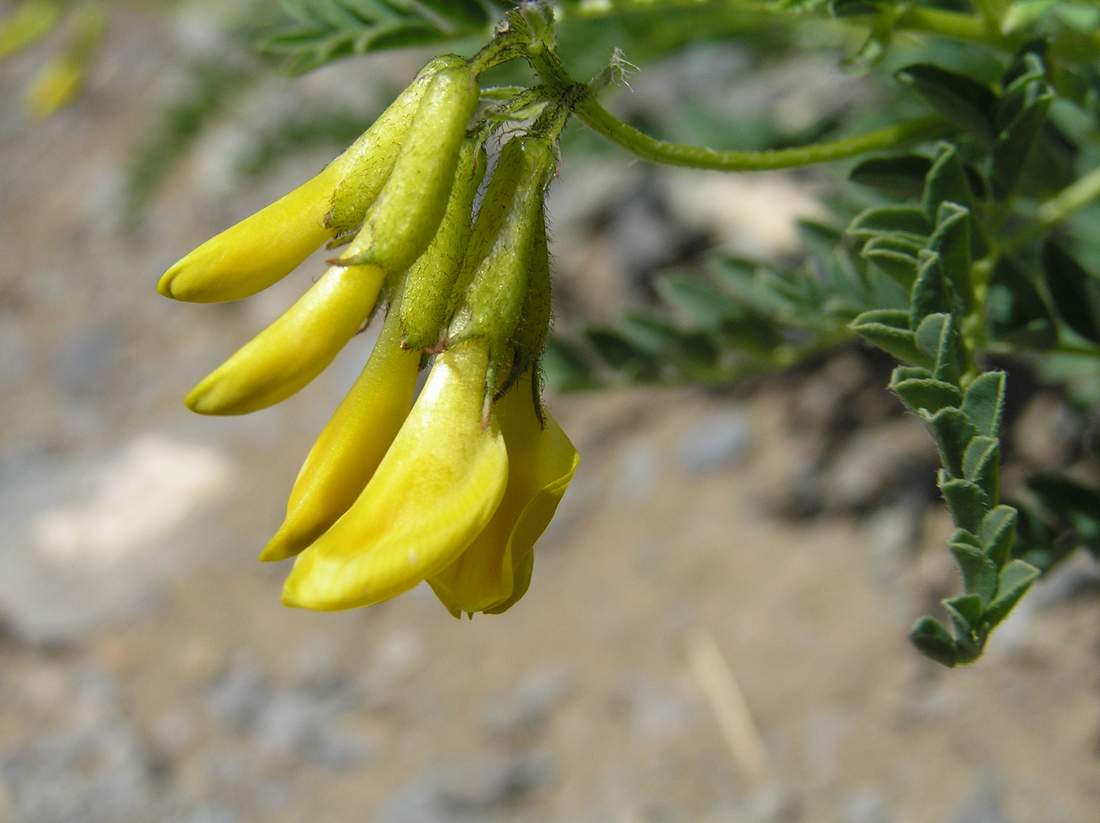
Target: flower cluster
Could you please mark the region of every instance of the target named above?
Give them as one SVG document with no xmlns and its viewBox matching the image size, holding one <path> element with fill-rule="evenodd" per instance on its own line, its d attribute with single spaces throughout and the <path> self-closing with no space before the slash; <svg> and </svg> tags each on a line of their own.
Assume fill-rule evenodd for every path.
<svg viewBox="0 0 1100 823">
<path fill-rule="evenodd" d="M 326 611 L 372 604 L 397 595 L 426 580 L 453 615 L 504 612 L 526 592 L 531 577 L 534 544 L 549 523 L 578 463 L 577 451 L 541 405 L 538 364 L 550 322 L 550 277 L 543 200 L 555 166 L 554 136 L 532 130 L 505 143 L 473 216 L 487 166 L 485 128 L 469 128 L 480 98 L 475 70 L 458 56 L 435 58 L 360 138 L 313 179 L 192 251 L 164 274 L 157 288 L 165 296 L 199 303 L 241 299 L 277 282 L 323 244 L 346 245 L 341 255 L 290 309 L 199 383 L 185 399 L 190 409 L 203 414 L 244 414 L 278 403 L 310 383 L 374 314 L 385 315 L 377 343 L 361 374 L 313 446 L 292 488 L 284 521 L 261 554 L 262 560 L 296 559 L 282 596 L 285 604 Z M 435 357 L 423 389 L 416 394 L 417 375 L 427 357 Z"/>
</svg>

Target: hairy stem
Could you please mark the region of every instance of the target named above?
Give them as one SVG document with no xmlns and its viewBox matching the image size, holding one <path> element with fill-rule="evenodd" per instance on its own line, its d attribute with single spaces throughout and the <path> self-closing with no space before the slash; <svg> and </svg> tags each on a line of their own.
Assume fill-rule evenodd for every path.
<svg viewBox="0 0 1100 823">
<path fill-rule="evenodd" d="M 800 147 L 763 151 L 721 151 L 705 147 L 667 142 L 648 135 L 617 118 L 589 95 L 576 106 L 575 114 L 596 132 L 643 158 L 655 163 L 731 172 L 774 170 L 798 167 L 858 156 L 869 152 L 892 148 L 909 142 L 945 134 L 951 127 L 939 117 L 932 116 L 895 124 L 857 136 Z"/>
</svg>

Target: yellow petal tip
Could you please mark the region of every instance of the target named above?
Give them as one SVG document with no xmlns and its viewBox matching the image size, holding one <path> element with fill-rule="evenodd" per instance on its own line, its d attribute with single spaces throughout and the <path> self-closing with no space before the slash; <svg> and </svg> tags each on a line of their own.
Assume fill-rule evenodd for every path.
<svg viewBox="0 0 1100 823">
<path fill-rule="evenodd" d="M 183 266 L 187 258 L 183 258 L 166 271 L 157 282 L 157 290 L 159 294 L 170 299 L 185 302 L 205 303 L 228 299 L 211 294 L 209 287 L 204 289 L 202 282 L 197 282 L 193 274 L 195 268 L 191 267 L 192 277 L 187 277 L 187 267 Z"/>
<path fill-rule="evenodd" d="M 303 535 L 300 528 L 296 534 L 287 520 L 283 523 L 258 556 L 259 560 L 263 562 L 277 562 L 293 558 L 308 546 L 312 541 L 315 535 Z"/>
<path fill-rule="evenodd" d="M 211 415 L 219 413 L 211 401 L 211 393 L 207 380 L 203 380 L 190 391 L 186 396 L 184 400 L 185 406 L 190 410 L 195 413 L 206 415 Z"/>
<path fill-rule="evenodd" d="M 157 284 L 157 292 L 162 296 L 172 299 L 176 299 L 171 287 L 172 281 L 175 277 L 175 273 L 174 269 L 170 269 L 162 275 Z"/>
<path fill-rule="evenodd" d="M 261 562 L 276 562 L 288 559 L 293 556 L 293 552 L 288 552 L 285 547 L 276 535 L 260 552 L 257 559 Z"/>
</svg>

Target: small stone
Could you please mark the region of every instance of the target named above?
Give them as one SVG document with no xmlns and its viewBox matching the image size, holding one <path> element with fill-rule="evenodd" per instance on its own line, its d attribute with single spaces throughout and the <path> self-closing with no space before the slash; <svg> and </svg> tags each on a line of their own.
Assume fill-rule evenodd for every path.
<svg viewBox="0 0 1100 823">
<path fill-rule="evenodd" d="M 801 804 L 797 795 L 790 790 L 778 784 L 771 784 L 757 789 L 749 794 L 746 804 L 747 820 L 762 823 L 796 823 L 803 819 Z"/>
<path fill-rule="evenodd" d="M 628 503 L 637 503 L 647 501 L 656 489 L 662 468 L 660 459 L 653 446 L 645 442 L 635 442 L 625 447 L 621 453 L 615 492 L 619 498 Z"/>
<path fill-rule="evenodd" d="M 1066 465 L 1075 446 L 1079 442 L 1082 431 L 1082 420 L 1074 415 L 1063 400 L 1051 393 L 1041 393 L 1030 399 L 1013 426 L 1012 435 L 1017 455 L 1026 462 L 1040 469 L 1048 469 Z"/>
<path fill-rule="evenodd" d="M 971 792 L 963 801 L 950 819 L 950 823 L 1010 823 L 1011 819 L 1004 810 L 1003 789 L 1000 780 L 993 776 L 985 775 L 979 779 L 978 783 Z"/>
<path fill-rule="evenodd" d="M 207 705 L 214 716 L 227 726 L 239 731 L 253 729 L 264 704 L 269 700 L 269 690 L 266 677 L 258 667 L 246 658 L 236 658 L 209 688 L 206 700 Z"/>
<path fill-rule="evenodd" d="M 3 311 L 0 315 L 0 351 L 4 351 L 4 356 L 0 358 L 0 387 L 8 390 L 27 375 L 32 363 L 32 344 L 27 333 L 29 328 L 20 325 L 15 312 Z"/>
<path fill-rule="evenodd" d="M 934 469 L 938 462 L 933 441 L 914 418 L 902 418 L 896 421 L 856 433 L 827 469 L 823 484 L 826 508 L 836 510 L 858 510 L 865 509 L 884 499 L 923 492 L 934 485 Z"/>
<path fill-rule="evenodd" d="M 136 736 L 118 716 L 106 716 L 93 725 L 80 724 L 76 727 L 40 736 L 30 744 L 0 758 L 0 782 L 9 786 L 12 793 L 11 803 L 17 820 L 38 821 L 80 821 L 84 823 L 111 823 L 118 820 L 136 819 L 152 800 L 151 776 L 153 769 Z"/>
<path fill-rule="evenodd" d="M 575 683 L 569 672 L 561 669 L 542 669 L 527 675 L 513 693 L 494 699 L 484 712 L 485 723 L 493 734 L 514 734 L 534 731 L 543 724 L 556 707 L 567 698 Z"/>
<path fill-rule="evenodd" d="M 14 820 L 14 806 L 12 802 L 10 792 L 5 785 L 3 781 L 0 781 L 0 822 L 4 823 Z"/>
<path fill-rule="evenodd" d="M 889 823 L 893 819 L 888 812 L 883 798 L 873 788 L 865 788 L 851 794 L 844 802 L 842 808 L 842 820 L 846 823 Z"/>
<path fill-rule="evenodd" d="M 748 453 L 752 444 L 752 428 L 746 416 L 740 410 L 730 409 L 711 415 L 692 426 L 682 437 L 679 444 L 678 455 L 680 463 L 685 470 L 691 473 L 701 473 L 721 470 L 737 465 Z"/>
<path fill-rule="evenodd" d="M 868 548 L 875 581 L 882 590 L 888 593 L 896 592 L 905 567 L 907 558 L 911 557 L 921 532 L 925 502 L 911 495 L 893 504 L 881 508 L 867 516 L 865 523 Z"/>
<path fill-rule="evenodd" d="M 77 642 L 108 623 L 129 619 L 156 604 L 161 585 L 179 566 L 164 562 L 164 554 L 149 550 L 151 546 L 160 546 L 204 506 L 222 497 L 230 481 L 230 464 L 219 451 L 149 431 L 110 447 L 64 460 L 40 461 L 9 477 L 0 489 L 0 521 L 6 524 L 5 540 L 0 546 L 0 578 L 7 584 L 0 589 L 0 618 L 18 640 L 29 645 L 65 645 Z"/>
<path fill-rule="evenodd" d="M 1083 600 L 1100 598 L 1100 570 L 1095 559 L 1083 551 L 1079 551 L 1071 557 L 1056 566 L 1036 583 L 1029 592 L 1026 599 L 1032 603 L 1036 610 L 1048 609 L 1077 600 Z"/>
<path fill-rule="evenodd" d="M 236 823 L 240 818 L 237 813 L 223 807 L 210 804 L 186 812 L 177 818 L 181 823 Z"/>
<path fill-rule="evenodd" d="M 324 705 L 292 691 L 281 691 L 273 696 L 263 707 L 256 720 L 254 735 L 260 745 L 272 754 L 304 760 L 322 767 L 340 769 L 363 758 L 369 752 L 366 747 L 331 729 L 333 719 L 330 712 Z"/>
<path fill-rule="evenodd" d="M 150 732 L 153 743 L 161 754 L 171 757 L 177 755 L 190 745 L 195 738 L 194 725 L 189 715 L 183 709 L 173 709 L 156 718 L 153 723 Z"/>
<path fill-rule="evenodd" d="M 684 734 L 694 721 L 695 714 L 692 704 L 687 700 L 646 679 L 639 679 L 627 686 L 626 693 L 633 730 L 638 737 L 654 740 L 665 740 Z"/>
<path fill-rule="evenodd" d="M 57 360 L 53 371 L 64 392 L 74 398 L 89 394 L 102 385 L 104 375 L 113 364 L 117 350 L 117 323 L 110 322 L 100 325 L 68 332 L 56 356 Z"/>
<path fill-rule="evenodd" d="M 518 804 L 528 793 L 547 782 L 551 772 L 549 761 L 542 756 L 527 754 L 514 757 L 487 755 L 468 758 L 459 762 L 440 765 L 432 768 L 396 792 L 373 819 L 380 823 L 479 823 L 494 813 Z"/>
<path fill-rule="evenodd" d="M 456 765 L 441 776 L 440 795 L 444 808 L 455 814 L 478 814 L 500 808 L 514 803 L 536 787 L 545 783 L 549 775 L 549 763 L 544 758 L 529 755 L 518 757 L 487 757 L 475 759 Z"/>
</svg>

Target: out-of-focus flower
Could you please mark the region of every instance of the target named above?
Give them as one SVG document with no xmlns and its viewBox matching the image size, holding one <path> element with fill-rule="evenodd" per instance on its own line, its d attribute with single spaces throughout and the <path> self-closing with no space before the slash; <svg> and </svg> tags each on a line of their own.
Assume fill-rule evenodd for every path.
<svg viewBox="0 0 1100 823">
<path fill-rule="evenodd" d="M 85 66 L 65 55 L 57 55 L 41 68 L 32 81 L 26 95 L 25 101 L 28 112 L 37 119 L 45 119 L 69 103 L 83 84 L 85 73 Z"/>
<path fill-rule="evenodd" d="M 24 0 L 14 11 L 0 20 L 0 58 L 17 52 L 32 44 L 50 32 L 60 17 L 60 4 L 54 0 Z"/>
<path fill-rule="evenodd" d="M 62 50 L 51 57 L 36 74 L 26 92 L 23 102 L 27 110 L 34 118 L 45 119 L 70 103 L 83 86 L 91 63 L 101 42 L 106 22 L 103 10 L 98 5 L 84 5 L 72 17 L 72 31 Z M 57 21 L 60 7 L 55 3 L 29 2 L 20 8 L 5 25 L 0 25 L 0 56 L 24 47 L 49 31 Z"/>
</svg>

